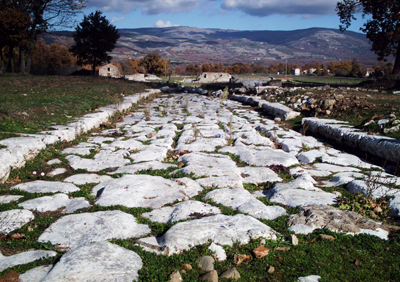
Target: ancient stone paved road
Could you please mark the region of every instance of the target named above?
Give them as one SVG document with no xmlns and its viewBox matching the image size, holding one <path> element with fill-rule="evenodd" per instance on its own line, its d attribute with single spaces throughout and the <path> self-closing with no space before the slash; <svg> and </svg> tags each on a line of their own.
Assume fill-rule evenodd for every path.
<svg viewBox="0 0 400 282">
<path fill-rule="evenodd" d="M 220 100 L 198 95 L 176 94 L 163 95 L 135 112 L 126 116 L 123 122 L 117 123 L 117 129 L 106 130 L 73 147 L 63 150 L 73 170 L 87 170 L 87 173 L 78 173 L 59 182 L 53 181 L 36 181 L 19 184 L 12 188 L 29 192 L 52 193 L 48 196 L 22 201 L 16 196 L 1 196 L 2 203 L 18 200 L 23 210 L 14 210 L 1 213 L 1 233 L 9 233 L 34 219 L 32 209 L 40 212 L 54 211 L 62 207 L 64 215 L 43 232 L 37 241 L 51 243 L 67 251 L 54 266 L 44 266 L 33 269 L 20 276 L 21 281 L 135 281 L 143 264 L 141 257 L 132 251 L 108 242 L 112 238 L 141 238 L 137 242 L 145 250 L 163 255 L 171 255 L 212 240 L 214 248 L 220 253 L 222 245 L 230 245 L 237 240 L 245 244 L 252 238 L 277 239 L 277 233 L 258 219 L 273 220 L 287 213 L 285 206 L 304 207 L 300 213 L 289 218 L 290 229 L 296 233 L 307 234 L 318 228 L 327 228 L 357 233 L 364 232 L 387 238 L 387 232 L 371 220 L 358 217 L 358 224 L 346 224 L 346 230 L 339 224 L 335 225 L 335 218 L 347 218 L 348 214 L 331 207 L 338 195 L 326 192 L 317 186 L 333 186 L 347 184 L 351 191 L 365 192 L 364 172 L 359 168 L 371 168 L 369 164 L 355 156 L 338 151 L 309 136 L 304 136 L 294 131 L 285 129 L 273 121 L 262 117 L 256 112 L 237 102 Z M 152 208 L 140 215 L 154 222 L 175 223 L 161 238 L 150 237 L 151 229 L 145 224 L 139 224 L 134 216 L 114 208 L 103 211 L 91 212 L 90 203 L 84 198 L 71 198 L 67 194 L 80 190 L 84 183 L 99 183 L 93 187 L 94 205 L 105 207 L 120 205 L 131 208 L 138 207 Z M 47 255 L 54 256 L 56 252 L 36 250 L 0 259 L 0 271 L 18 264 L 25 264 Z M 168 170 L 176 177 L 168 178 L 138 172 L 144 170 Z M 287 183 L 276 173 L 288 166 L 293 180 Z M 215 203 L 240 211 L 236 216 L 224 215 Z M 313 177 L 333 175 L 332 180 L 317 184 Z M 192 199 L 206 188 L 208 192 L 202 202 Z M 272 189 L 264 190 L 259 183 L 276 183 Z M 282 205 L 267 205 L 261 200 L 267 196 L 271 202 Z M 244 189 L 248 184 L 256 184 L 257 191 Z M 50 160 L 56 174 L 58 160 Z M 381 172 L 379 178 L 392 177 Z M 84 157 L 96 151 L 93 158 Z M 107 175 L 97 173 L 109 169 Z"/>
</svg>

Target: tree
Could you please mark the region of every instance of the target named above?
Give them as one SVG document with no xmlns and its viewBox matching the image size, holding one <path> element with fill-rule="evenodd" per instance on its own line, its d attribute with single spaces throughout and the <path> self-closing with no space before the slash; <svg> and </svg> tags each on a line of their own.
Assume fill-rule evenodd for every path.
<svg viewBox="0 0 400 282">
<path fill-rule="evenodd" d="M 22 12 L 14 5 L 6 5 L 2 2 L 0 2 L 0 47 L 1 67 L 4 68 L 4 62 L 3 47 L 8 46 L 8 62 L 7 71 L 14 72 L 14 48 L 26 45 L 27 41 L 28 35 L 27 31 L 30 25 L 30 19 L 28 15 Z"/>
<path fill-rule="evenodd" d="M 83 21 L 79 24 L 77 26 L 73 35 L 75 43 L 71 48 L 71 52 L 78 57 L 78 64 L 90 64 L 92 67 L 92 73 L 94 76 L 96 67 L 97 66 L 104 62 L 110 62 L 111 58 L 107 53 L 112 51 L 115 47 L 117 41 L 120 37 L 115 26 L 111 25 L 109 21 L 103 16 L 101 11 L 97 11 L 84 17 Z"/>
<path fill-rule="evenodd" d="M 27 28 L 27 43 L 23 45 L 19 45 L 20 65 L 20 72 L 29 72 L 30 70 L 33 49 L 38 35 L 49 30 L 52 30 L 58 27 L 68 28 L 74 26 L 76 16 L 85 5 L 87 0 L 0 0 L 0 3 L 5 7 L 15 7 L 20 13 L 25 14 L 29 17 L 29 24 Z M 25 51 L 28 51 L 27 60 L 25 64 Z"/>
<path fill-rule="evenodd" d="M 154 74 L 166 74 L 166 73 L 170 66 L 168 61 L 162 58 L 160 54 L 156 53 L 150 53 L 146 55 L 140 60 L 139 65 L 140 66 L 144 67 L 147 73 Z"/>
<path fill-rule="evenodd" d="M 354 15 L 360 12 L 362 13 L 363 18 L 367 16 L 369 18 L 360 30 L 366 33 L 367 37 L 372 43 L 372 49 L 378 56 L 378 60 L 385 60 L 385 58 L 391 55 L 395 56 L 395 61 L 392 74 L 396 78 L 400 77 L 400 48 L 399 44 L 400 40 L 400 0 L 342 0 L 341 2 L 337 3 L 336 10 L 341 22 L 340 28 L 342 32 L 347 29 L 351 24 L 352 20 L 356 19 Z"/>
</svg>

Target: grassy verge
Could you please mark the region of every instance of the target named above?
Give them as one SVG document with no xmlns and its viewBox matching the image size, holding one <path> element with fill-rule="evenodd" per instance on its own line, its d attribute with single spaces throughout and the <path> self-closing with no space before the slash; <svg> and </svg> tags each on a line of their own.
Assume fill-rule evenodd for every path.
<svg viewBox="0 0 400 282">
<path fill-rule="evenodd" d="M 142 83 L 136 83 L 122 80 L 97 77 L 62 77 L 50 76 L 46 77 L 40 76 L 5 75 L 0 77 L 0 89 L 2 89 L 2 95 L 0 95 L 0 139 L 18 136 L 14 133 L 35 133 L 44 130 L 48 130 L 53 125 L 65 124 L 72 121 L 76 118 L 94 111 L 100 107 L 121 102 L 123 97 L 144 91 L 148 86 Z"/>
</svg>

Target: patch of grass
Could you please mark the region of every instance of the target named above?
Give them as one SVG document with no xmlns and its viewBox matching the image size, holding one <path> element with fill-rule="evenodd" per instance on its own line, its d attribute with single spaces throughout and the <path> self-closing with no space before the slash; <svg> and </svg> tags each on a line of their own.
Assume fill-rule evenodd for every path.
<svg viewBox="0 0 400 282">
<path fill-rule="evenodd" d="M 100 107 L 121 102 L 124 95 L 130 95 L 144 91 L 148 86 L 141 83 L 134 83 L 122 80 L 110 79 L 99 77 L 67 77 L 45 76 L 25 76 L 5 75 L 0 81 L 0 88 L 3 90 L 0 99 L 0 132 L 9 132 L 6 134 L 2 134 L 0 138 L 10 137 L 9 133 L 34 133 L 45 130 L 49 130 L 53 124 L 66 124 L 83 115 L 94 111 Z"/>
<path fill-rule="evenodd" d="M 240 159 L 240 156 L 230 153 L 223 153 L 224 155 L 228 155 L 236 164 L 239 167 L 243 167 L 247 166 L 247 163 L 246 163 Z"/>
</svg>

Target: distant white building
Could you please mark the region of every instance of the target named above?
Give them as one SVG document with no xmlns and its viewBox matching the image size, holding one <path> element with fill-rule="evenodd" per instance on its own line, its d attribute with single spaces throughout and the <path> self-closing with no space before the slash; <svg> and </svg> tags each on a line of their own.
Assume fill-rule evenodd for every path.
<svg viewBox="0 0 400 282">
<path fill-rule="evenodd" d="M 296 68 L 291 70 L 292 74 L 292 75 L 299 76 L 301 73 L 301 69 L 300 68 Z"/>
<path fill-rule="evenodd" d="M 230 82 L 230 80 L 232 77 L 230 74 L 226 73 L 209 72 L 205 72 L 198 76 L 194 82 L 207 83 L 221 83 Z"/>
<path fill-rule="evenodd" d="M 121 74 L 119 68 L 112 64 L 106 64 L 108 65 L 101 66 L 99 69 L 99 76 L 103 76 L 108 77 L 119 78 L 123 76 Z"/>
</svg>

